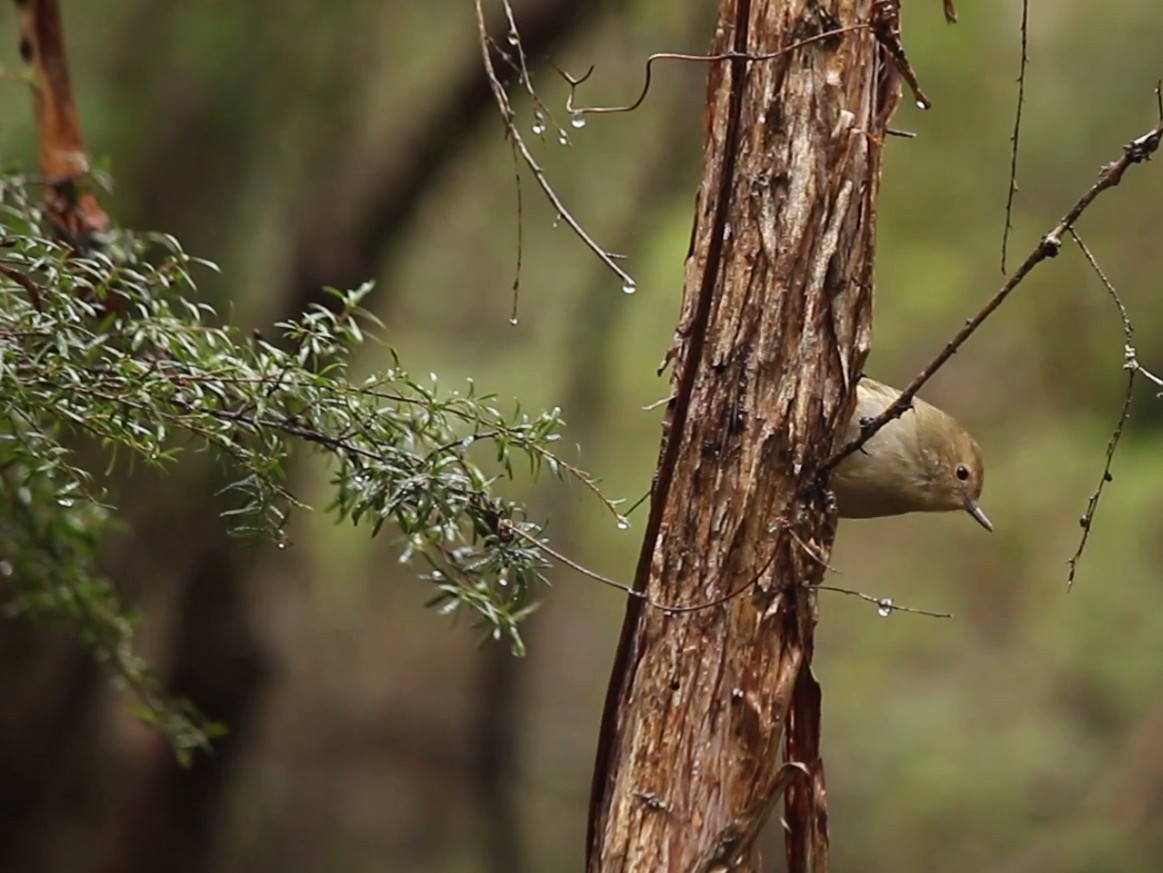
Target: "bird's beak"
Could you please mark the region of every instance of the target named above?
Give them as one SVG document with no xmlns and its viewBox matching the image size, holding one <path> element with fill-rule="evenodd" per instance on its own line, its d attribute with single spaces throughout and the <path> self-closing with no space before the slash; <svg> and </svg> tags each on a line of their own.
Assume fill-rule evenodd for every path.
<svg viewBox="0 0 1163 873">
<path fill-rule="evenodd" d="M 984 512 L 974 499 L 966 495 L 964 498 L 964 506 L 967 512 L 982 526 L 988 531 L 993 532 L 993 526 L 991 522 Z"/>
</svg>

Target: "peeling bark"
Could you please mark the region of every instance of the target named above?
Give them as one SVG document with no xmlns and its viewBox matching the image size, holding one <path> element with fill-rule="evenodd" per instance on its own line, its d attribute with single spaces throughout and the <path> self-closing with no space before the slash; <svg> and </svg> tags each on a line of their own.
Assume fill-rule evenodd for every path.
<svg viewBox="0 0 1163 873">
<path fill-rule="evenodd" d="M 788 870 L 827 870 L 827 826 L 823 767 L 819 756 L 820 690 L 810 671 L 816 610 L 811 584 L 819 583 L 835 532 L 835 512 L 816 474 L 854 402 L 852 386 L 870 343 L 875 205 L 883 131 L 897 99 L 896 76 L 883 66 L 876 40 L 866 28 L 857 28 L 766 60 L 729 59 L 710 68 L 703 169 L 674 354 L 674 386 L 635 587 L 655 604 L 715 606 L 680 613 L 631 599 L 612 675 L 595 770 L 588 851 L 590 873 L 621 871 L 755 870 L 753 841 L 785 790 Z M 820 34 L 868 21 L 871 1 L 723 0 L 711 52 L 769 53 Z"/>
</svg>

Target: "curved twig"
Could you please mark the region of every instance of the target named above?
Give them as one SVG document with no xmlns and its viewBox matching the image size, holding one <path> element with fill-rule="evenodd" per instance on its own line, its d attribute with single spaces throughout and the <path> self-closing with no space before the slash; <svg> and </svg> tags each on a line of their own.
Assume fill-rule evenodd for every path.
<svg viewBox="0 0 1163 873">
<path fill-rule="evenodd" d="M 1136 376 L 1140 374 L 1158 386 L 1163 387 L 1163 380 L 1140 365 L 1133 341 L 1133 328 L 1128 311 L 1118 292 L 1100 266 L 1092 253 L 1072 227 L 1068 232 L 1079 247 L 1093 270 L 1103 284 L 1119 312 L 1124 336 L 1124 367 L 1129 373 L 1120 413 L 1107 445 L 1103 470 L 1097 486 L 1090 496 L 1084 513 L 1080 519 L 1082 534 L 1075 552 L 1067 562 L 1069 567 L 1067 584 L 1070 589 L 1076 577 L 1077 565 L 1087 544 L 1092 529 L 1094 517 L 1105 485 L 1112 480 L 1111 466 L 1130 414 Z"/>
<path fill-rule="evenodd" d="M 639 96 L 629 104 L 617 106 L 574 107 L 573 102 L 577 87 L 584 83 L 594 71 L 593 65 L 581 77 L 575 77 L 555 66 L 570 88 L 566 103 L 566 110 L 571 116 L 631 112 L 640 107 L 648 95 L 652 80 L 652 66 L 656 60 L 673 60 L 687 62 L 705 62 L 710 63 L 735 60 L 756 61 L 771 60 L 807 45 L 846 33 L 868 28 L 868 23 L 859 23 L 817 34 L 774 52 L 755 54 L 733 51 L 712 55 L 705 55 L 670 52 L 661 52 L 650 55 L 645 61 L 643 86 Z"/>
</svg>

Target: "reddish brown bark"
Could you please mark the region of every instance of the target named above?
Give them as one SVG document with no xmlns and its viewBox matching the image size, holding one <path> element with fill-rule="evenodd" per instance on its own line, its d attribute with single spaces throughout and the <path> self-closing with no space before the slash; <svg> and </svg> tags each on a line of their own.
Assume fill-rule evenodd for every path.
<svg viewBox="0 0 1163 873">
<path fill-rule="evenodd" d="M 753 841 L 785 789 L 788 868 L 796 871 L 827 868 L 826 808 L 819 745 L 820 690 L 810 672 L 816 611 L 810 585 L 820 580 L 836 522 L 816 472 L 831 450 L 837 427 L 850 412 L 852 382 L 867 353 L 870 336 L 875 201 L 884 128 L 895 102 L 896 79 L 882 67 L 875 38 L 859 27 L 765 60 L 734 59 L 711 66 L 703 170 L 675 350 L 674 388 L 635 586 L 656 604 L 718 603 L 705 609 L 677 613 L 631 599 L 611 681 L 595 773 L 588 860 L 590 872 L 755 870 Z M 819 34 L 867 22 L 872 1 L 723 0 L 712 52 L 771 53 Z"/>
<path fill-rule="evenodd" d="M 15 0 L 20 30 L 20 53 L 32 71 L 34 111 L 40 146 L 40 167 L 46 183 L 46 211 L 59 237 L 79 249 L 87 248 L 93 234 L 108 228 L 109 220 L 93 195 L 80 189 L 79 184 L 89 171 L 89 162 L 72 94 L 66 58 L 62 25 L 57 0 Z"/>
</svg>

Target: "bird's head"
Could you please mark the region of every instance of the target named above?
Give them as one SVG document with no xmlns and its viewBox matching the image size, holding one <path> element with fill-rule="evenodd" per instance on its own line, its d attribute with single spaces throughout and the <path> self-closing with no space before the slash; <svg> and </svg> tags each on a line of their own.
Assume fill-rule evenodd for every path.
<svg viewBox="0 0 1163 873">
<path fill-rule="evenodd" d="M 951 417 L 937 408 L 918 402 L 915 409 L 918 419 L 916 451 L 912 458 L 917 462 L 914 472 L 917 498 L 926 511 L 964 510 L 989 531 L 993 530 L 992 524 L 978 503 L 983 488 L 984 468 L 981 450 L 972 436 Z"/>
</svg>

